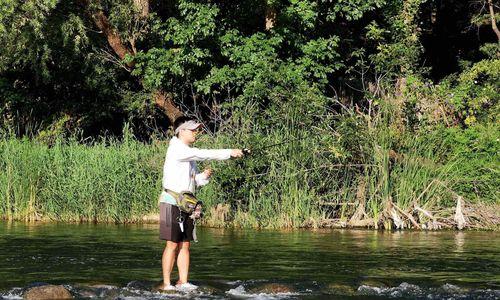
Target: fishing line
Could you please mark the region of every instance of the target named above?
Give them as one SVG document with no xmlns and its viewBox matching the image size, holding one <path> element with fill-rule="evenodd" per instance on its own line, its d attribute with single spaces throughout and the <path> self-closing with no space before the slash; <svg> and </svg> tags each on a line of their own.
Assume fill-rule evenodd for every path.
<svg viewBox="0 0 500 300">
<path fill-rule="evenodd" d="M 325 168 L 331 168 L 331 169 L 343 167 L 350 168 L 356 168 L 363 167 L 376 166 L 372 164 L 323 164 L 321 165 L 316 167 L 304 169 L 299 170 L 291 174 L 278 176 L 278 177 L 282 178 L 291 177 L 298 175 L 303 172 L 312 171 Z M 256 174 L 233 177 L 230 179 L 252 178 L 261 177 L 266 175 L 270 175 L 271 171 L 267 172 Z"/>
<path fill-rule="evenodd" d="M 261 146 L 262 147 L 252 148 L 246 148 L 242 149 L 243 152 L 245 156 L 261 152 L 266 149 L 272 148 L 278 146 L 290 143 L 295 141 L 300 140 L 304 138 L 304 136 L 299 136 L 288 140 L 273 144 Z"/>
</svg>

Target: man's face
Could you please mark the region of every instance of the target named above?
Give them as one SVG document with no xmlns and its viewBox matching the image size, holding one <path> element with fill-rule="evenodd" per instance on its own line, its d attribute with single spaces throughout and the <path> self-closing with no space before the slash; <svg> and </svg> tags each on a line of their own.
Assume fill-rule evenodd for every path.
<svg viewBox="0 0 500 300">
<path fill-rule="evenodd" d="M 199 129 L 199 128 L 195 129 L 181 129 L 179 132 L 179 138 L 186 142 L 190 144 L 192 144 L 196 141 L 196 137 L 198 133 Z"/>
</svg>

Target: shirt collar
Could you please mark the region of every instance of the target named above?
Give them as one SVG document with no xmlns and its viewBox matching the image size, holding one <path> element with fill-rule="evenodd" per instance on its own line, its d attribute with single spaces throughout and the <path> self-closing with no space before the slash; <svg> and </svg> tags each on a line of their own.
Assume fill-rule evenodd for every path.
<svg viewBox="0 0 500 300">
<path fill-rule="evenodd" d="M 175 137 L 171 137 L 173 138 L 171 139 L 169 144 L 172 145 L 179 145 L 189 147 L 189 146 L 182 142 L 178 137 L 174 136 Z"/>
</svg>

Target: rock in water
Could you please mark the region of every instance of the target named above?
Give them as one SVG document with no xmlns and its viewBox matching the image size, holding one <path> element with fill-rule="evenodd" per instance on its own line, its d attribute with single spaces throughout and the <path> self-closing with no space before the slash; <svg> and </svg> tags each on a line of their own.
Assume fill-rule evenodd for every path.
<svg viewBox="0 0 500 300">
<path fill-rule="evenodd" d="M 23 298 L 27 300 L 38 300 L 61 299 L 73 299 L 73 297 L 69 291 L 61 285 L 47 285 L 41 286 L 31 288 L 25 293 Z"/>
<path fill-rule="evenodd" d="M 356 291 L 353 287 L 346 284 L 343 284 L 334 283 L 327 285 L 325 291 L 324 289 L 324 293 L 329 294 L 340 296 L 347 296 L 351 297 L 356 295 Z"/>
<path fill-rule="evenodd" d="M 132 281 L 127 284 L 127 288 L 132 289 L 141 290 L 145 290 L 149 291 L 150 290 L 154 287 L 155 283 L 153 282 L 142 281 L 134 280 L 136 281 Z"/>
<path fill-rule="evenodd" d="M 251 290 L 252 293 L 260 293 L 271 294 L 288 293 L 292 293 L 294 292 L 293 288 L 288 286 L 276 283 L 268 283 L 263 285 L 256 287 L 252 289 Z"/>
</svg>

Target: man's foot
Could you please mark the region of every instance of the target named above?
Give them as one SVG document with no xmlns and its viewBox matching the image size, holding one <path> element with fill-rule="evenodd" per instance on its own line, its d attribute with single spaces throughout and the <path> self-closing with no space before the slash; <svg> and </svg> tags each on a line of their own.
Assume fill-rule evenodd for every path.
<svg viewBox="0 0 500 300">
<path fill-rule="evenodd" d="M 194 290 L 198 288 L 199 287 L 195 285 L 188 282 L 184 283 L 177 283 L 175 287 L 179 290 L 188 291 Z"/>
<path fill-rule="evenodd" d="M 169 284 L 167 285 L 168 284 L 164 284 L 160 285 L 158 289 L 161 291 L 169 291 L 176 290 L 176 287 Z"/>
</svg>

